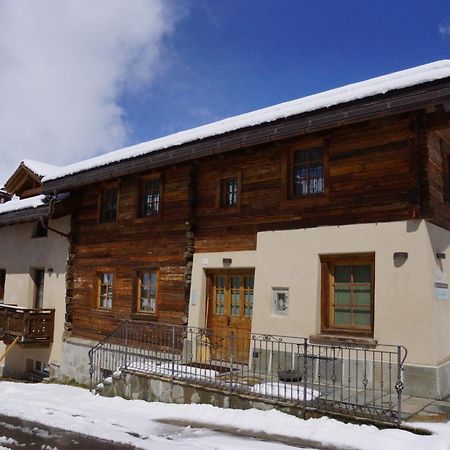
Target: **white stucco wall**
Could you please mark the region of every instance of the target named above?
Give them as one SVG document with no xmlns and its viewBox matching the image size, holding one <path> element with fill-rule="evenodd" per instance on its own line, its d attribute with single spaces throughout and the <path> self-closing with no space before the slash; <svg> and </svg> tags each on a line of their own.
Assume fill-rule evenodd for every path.
<svg viewBox="0 0 450 450">
<path fill-rule="evenodd" d="M 320 333 L 320 255 L 354 253 L 375 253 L 375 286 L 374 339 L 383 344 L 405 345 L 408 349 L 408 364 L 436 366 L 450 357 L 450 328 L 447 323 L 450 316 L 450 301 L 438 301 L 435 296 L 434 279 L 438 261 L 435 257 L 436 251 L 445 252 L 450 242 L 450 232 L 434 226 L 424 221 L 405 221 L 401 222 L 365 224 L 258 233 L 256 252 L 227 252 L 195 255 L 193 267 L 190 312 L 190 326 L 205 326 L 206 268 L 223 268 L 222 258 L 232 258 L 232 268 L 246 267 L 255 269 L 255 299 L 252 326 L 253 332 L 307 337 Z M 272 302 L 272 287 L 289 287 L 289 313 L 284 316 L 274 314 Z M 395 266 L 393 252 L 408 252 L 408 257 L 404 264 Z M 448 259 L 443 261 L 443 270 L 448 274 L 450 270 Z"/>
<path fill-rule="evenodd" d="M 55 309 L 55 322 L 54 343 L 47 349 L 39 348 L 21 349 L 15 348 L 0 365 L 0 373 L 5 365 L 19 373 L 25 371 L 26 358 L 57 364 L 61 361 L 62 343 L 65 315 L 65 294 L 66 284 L 65 279 L 68 250 L 69 244 L 67 239 L 51 231 L 48 232 L 48 237 L 38 238 L 32 238 L 34 227 L 33 223 L 22 224 L 0 227 L 0 268 L 6 269 L 6 277 L 4 302 L 30 308 L 33 308 L 34 292 L 34 286 L 32 275 L 35 268 L 41 268 L 45 270 L 43 307 Z M 70 233 L 70 215 L 54 220 L 50 221 L 50 226 L 64 233 Z M 0 343 L 0 355 L 4 350 L 4 345 Z"/>
</svg>

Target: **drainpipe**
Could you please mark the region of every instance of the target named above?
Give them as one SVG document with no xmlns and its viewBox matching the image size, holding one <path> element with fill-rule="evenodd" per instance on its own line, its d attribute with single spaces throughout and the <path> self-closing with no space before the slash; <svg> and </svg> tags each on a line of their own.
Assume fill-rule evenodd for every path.
<svg viewBox="0 0 450 450">
<path fill-rule="evenodd" d="M 40 221 L 41 225 L 47 230 L 49 230 L 63 237 L 67 238 L 70 243 L 71 237 L 70 233 L 66 234 L 48 225 L 49 220 L 50 220 L 54 213 L 54 203 L 59 200 L 67 198 L 70 194 L 57 194 L 55 190 L 52 195 L 47 195 L 44 201 L 48 200 L 49 208 L 49 212 L 47 216 L 41 216 Z M 47 224 L 45 220 L 45 219 L 47 219 Z"/>
</svg>

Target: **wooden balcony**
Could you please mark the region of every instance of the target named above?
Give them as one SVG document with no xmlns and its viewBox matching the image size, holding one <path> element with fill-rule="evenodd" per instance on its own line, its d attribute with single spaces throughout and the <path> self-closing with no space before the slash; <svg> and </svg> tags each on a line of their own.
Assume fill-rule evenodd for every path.
<svg viewBox="0 0 450 450">
<path fill-rule="evenodd" d="M 0 304 L 0 339 L 9 344 L 17 337 L 19 337 L 19 345 L 28 347 L 33 346 L 39 346 L 48 347 L 53 340 L 55 309 L 32 309 L 11 305 Z"/>
</svg>

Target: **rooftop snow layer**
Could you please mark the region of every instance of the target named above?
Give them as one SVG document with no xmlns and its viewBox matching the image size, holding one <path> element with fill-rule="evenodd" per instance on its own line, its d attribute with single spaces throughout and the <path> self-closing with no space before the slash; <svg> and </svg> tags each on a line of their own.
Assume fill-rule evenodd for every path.
<svg viewBox="0 0 450 450">
<path fill-rule="evenodd" d="M 28 160 L 23 160 L 22 163 L 24 165 L 34 173 L 39 176 L 42 177 L 47 176 L 52 174 L 55 170 L 60 169 L 60 167 L 46 163 L 45 163 L 38 161 L 32 160 L 26 159 Z"/>
<path fill-rule="evenodd" d="M 12 212 L 25 209 L 36 208 L 43 205 L 44 201 L 45 195 L 40 195 L 24 199 L 13 199 L 7 202 L 0 205 L 0 215 L 6 213 Z"/>
<path fill-rule="evenodd" d="M 48 181 L 123 160 L 139 156 L 153 152 L 240 129 L 261 124 L 296 115 L 317 110 L 360 99 L 440 79 L 450 77 L 450 60 L 442 60 L 352 84 L 258 110 L 219 121 L 128 147 L 63 167 L 57 168 L 46 175 L 43 181 Z"/>
</svg>

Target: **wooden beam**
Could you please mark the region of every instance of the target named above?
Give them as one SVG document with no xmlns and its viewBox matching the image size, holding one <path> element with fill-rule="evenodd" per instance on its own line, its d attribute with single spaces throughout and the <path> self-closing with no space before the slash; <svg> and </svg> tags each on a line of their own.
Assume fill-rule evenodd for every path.
<svg viewBox="0 0 450 450">
<path fill-rule="evenodd" d="M 0 358 L 0 362 L 3 361 L 3 360 L 7 355 L 13 348 L 17 343 L 20 339 L 20 336 L 17 336 L 13 342 L 9 345 L 3 354 Z"/>
</svg>

